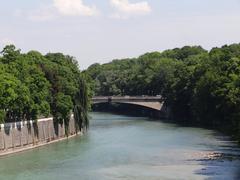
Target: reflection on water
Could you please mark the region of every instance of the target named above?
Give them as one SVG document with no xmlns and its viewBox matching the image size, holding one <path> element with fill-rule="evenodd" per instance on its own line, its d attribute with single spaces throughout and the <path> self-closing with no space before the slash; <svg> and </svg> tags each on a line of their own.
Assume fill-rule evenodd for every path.
<svg viewBox="0 0 240 180">
<path fill-rule="evenodd" d="M 175 179 L 240 179 L 240 150 L 236 145 L 225 137 L 218 135 L 216 132 L 199 128 L 180 127 L 176 125 L 160 122 L 150 121 L 146 118 L 132 117 L 123 116 L 104 113 L 91 113 L 92 118 L 89 131 L 86 135 L 58 143 L 0 159 L 0 179 L 18 179 L 22 180 L 43 179 L 59 180 L 74 179 L 92 180 L 138 179 L 142 180 Z"/>
</svg>

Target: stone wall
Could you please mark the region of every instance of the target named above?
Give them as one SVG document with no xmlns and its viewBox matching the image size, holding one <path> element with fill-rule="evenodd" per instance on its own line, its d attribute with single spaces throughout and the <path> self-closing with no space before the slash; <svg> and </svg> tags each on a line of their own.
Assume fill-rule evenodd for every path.
<svg viewBox="0 0 240 180">
<path fill-rule="evenodd" d="M 46 119 L 40 119 L 36 122 L 32 121 L 24 122 L 11 123 L 1 124 L 0 127 L 0 155 L 5 153 L 8 152 L 14 152 L 15 150 L 19 150 L 46 144 L 50 142 L 66 138 L 66 136 L 64 124 L 62 125 L 58 124 L 54 124 L 52 118 L 48 118 Z M 69 128 L 69 136 L 76 134 L 76 125 L 73 116 L 70 120 L 68 130 Z"/>
</svg>

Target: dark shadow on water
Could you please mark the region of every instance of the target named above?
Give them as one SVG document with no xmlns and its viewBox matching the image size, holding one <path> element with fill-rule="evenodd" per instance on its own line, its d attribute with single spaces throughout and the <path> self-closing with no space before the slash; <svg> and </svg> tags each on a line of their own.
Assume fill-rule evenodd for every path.
<svg viewBox="0 0 240 180">
<path fill-rule="evenodd" d="M 230 179 L 239 180 L 240 178 L 240 149 L 238 146 L 234 145 L 222 145 L 224 146 L 220 146 L 213 152 L 206 152 L 206 153 L 203 157 L 195 159 L 191 159 L 188 161 L 193 161 L 197 162 L 201 165 L 205 167 L 196 171 L 195 170 L 195 174 L 202 175 L 204 175 L 208 177 L 208 179 L 215 180 L 222 179 L 226 180 Z"/>
<path fill-rule="evenodd" d="M 212 152 L 206 151 L 205 157 L 198 157 L 195 159 L 189 159 L 189 161 L 196 162 L 204 167 L 204 168 L 195 171 L 195 174 L 201 175 L 205 175 L 207 179 L 212 179 L 216 180 L 221 179 L 227 180 L 229 179 L 240 180 L 240 148 L 237 142 L 233 141 L 231 137 L 225 135 L 219 131 L 215 129 L 196 124 L 191 124 L 188 122 L 184 122 L 166 119 L 160 119 L 156 116 L 155 118 L 151 116 L 153 114 L 150 109 L 137 106 L 105 104 L 102 104 L 97 106 L 93 106 L 93 111 L 102 112 L 109 112 L 113 114 L 120 115 L 126 115 L 130 117 L 150 117 L 145 120 L 150 121 L 165 123 L 174 125 L 175 128 L 183 127 L 190 128 L 203 128 L 210 131 L 208 132 L 218 141 L 223 143 L 218 144 L 214 147 Z"/>
<path fill-rule="evenodd" d="M 200 162 L 199 164 L 204 166 L 205 167 L 196 171 L 195 170 L 195 174 L 208 176 L 208 179 L 217 179 L 215 180 L 222 179 L 234 179 L 239 180 L 240 178 L 240 170 L 239 165 L 240 167 L 240 161 L 238 156 L 238 160 L 231 160 L 227 159 L 229 158 L 228 156 L 226 160 L 225 158 L 227 157 L 222 156 L 221 158 L 212 160 L 205 160 L 207 159 L 197 160 Z"/>
</svg>

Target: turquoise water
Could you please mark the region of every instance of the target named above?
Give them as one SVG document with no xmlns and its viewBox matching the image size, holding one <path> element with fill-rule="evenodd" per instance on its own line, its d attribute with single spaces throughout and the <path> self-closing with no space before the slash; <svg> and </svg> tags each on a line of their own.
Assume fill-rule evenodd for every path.
<svg viewBox="0 0 240 180">
<path fill-rule="evenodd" d="M 170 124 L 159 121 L 152 121 L 148 118 L 123 116 L 104 113 L 91 113 L 90 131 L 82 137 L 77 137 L 64 141 L 18 154 L 6 157 L 0 158 L 0 180 L 9 180 L 13 179 L 26 180 L 99 180 L 112 180 L 119 179 L 130 180 L 134 179 L 138 180 L 183 179 L 240 179 L 240 160 L 239 162 L 240 151 L 234 143 L 229 141 L 227 137 L 221 136 L 214 131 L 197 128 L 181 127 L 174 124 Z"/>
</svg>

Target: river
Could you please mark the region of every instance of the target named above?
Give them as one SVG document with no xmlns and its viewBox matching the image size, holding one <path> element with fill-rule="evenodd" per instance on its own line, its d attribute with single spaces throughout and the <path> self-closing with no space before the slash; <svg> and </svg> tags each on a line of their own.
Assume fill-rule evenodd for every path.
<svg viewBox="0 0 240 180">
<path fill-rule="evenodd" d="M 3 180 L 99 180 L 113 180 L 117 179 L 130 180 L 149 180 L 174 179 L 178 180 L 183 179 L 240 179 L 240 150 L 235 143 L 231 142 L 228 138 L 214 131 L 198 128 L 182 127 L 175 124 L 165 123 L 161 121 L 154 121 L 150 119 L 142 117 L 133 117 L 103 113 L 91 113 L 90 127 L 89 131 L 85 135 L 35 149 L 21 153 L 1 158 L 0 161 L 0 179 Z"/>
</svg>

